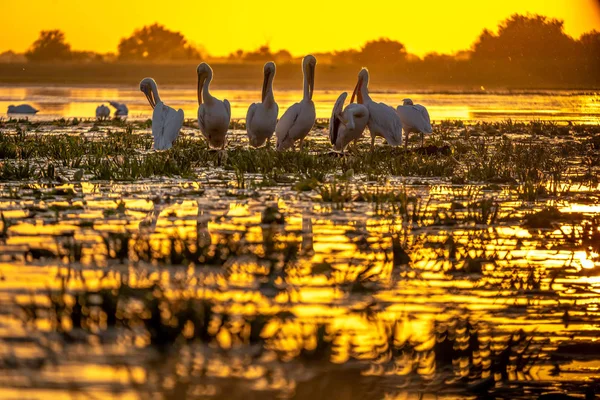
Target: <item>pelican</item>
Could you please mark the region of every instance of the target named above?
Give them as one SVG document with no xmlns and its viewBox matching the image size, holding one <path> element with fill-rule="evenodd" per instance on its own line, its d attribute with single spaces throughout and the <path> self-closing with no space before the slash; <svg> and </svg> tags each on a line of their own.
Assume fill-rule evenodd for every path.
<svg viewBox="0 0 600 400">
<path fill-rule="evenodd" d="M 269 62 L 264 65 L 264 77 L 262 91 L 262 103 L 254 103 L 249 107 L 246 118 L 246 128 L 250 144 L 255 147 L 261 146 L 272 137 L 277 123 L 278 109 L 278 104 L 275 102 L 273 92 L 273 81 L 276 69 L 274 62 Z"/>
<path fill-rule="evenodd" d="M 315 106 L 312 100 L 314 85 L 316 58 L 310 54 L 303 58 L 303 64 L 302 64 L 304 79 L 304 95 L 302 101 L 294 104 L 289 108 L 286 111 L 278 122 L 275 130 L 277 138 L 277 150 L 280 151 L 287 149 L 293 146 L 297 140 L 300 140 L 300 146 L 302 149 L 304 139 L 310 131 L 316 120 L 316 115 Z"/>
<path fill-rule="evenodd" d="M 101 120 L 104 119 L 108 118 L 110 115 L 110 109 L 106 106 L 103 104 L 96 108 L 96 118 Z"/>
<path fill-rule="evenodd" d="M 128 116 L 128 107 L 123 103 L 119 103 L 115 101 L 109 101 L 109 103 L 115 110 L 114 116 L 117 117 L 124 117 Z"/>
<path fill-rule="evenodd" d="M 405 135 L 405 147 L 408 142 L 408 133 L 422 133 L 422 147 L 423 145 L 423 134 L 432 134 L 432 130 L 429 113 L 425 107 L 419 104 L 414 105 L 412 99 L 403 99 L 403 105 L 398 106 L 396 111 L 402 122 Z"/>
<path fill-rule="evenodd" d="M 393 108 L 383 103 L 376 103 L 370 98 L 368 90 L 369 72 L 365 67 L 359 72 L 357 84 L 355 88 L 350 102 L 353 103 L 356 95 L 358 98 L 357 102 L 367 107 L 369 114 L 369 119 L 367 125 L 371 135 L 371 148 L 374 149 L 375 136 L 383 136 L 389 145 L 397 146 L 402 144 L 402 123 L 398 115 Z"/>
<path fill-rule="evenodd" d="M 207 63 L 202 63 L 197 67 L 198 85 L 198 124 L 200 130 L 207 140 L 210 146 L 216 148 L 224 148 L 226 143 L 226 138 L 231 116 L 231 106 L 227 99 L 222 101 L 212 96 L 209 92 L 209 86 L 213 77 L 213 72 L 211 67 Z"/>
<path fill-rule="evenodd" d="M 35 114 L 40 111 L 36 109 L 30 105 L 26 104 L 22 104 L 17 106 L 11 105 L 8 106 L 7 114 Z"/>
<path fill-rule="evenodd" d="M 146 96 L 150 104 L 154 110 L 152 118 L 152 132 L 154 140 L 154 150 L 165 150 L 171 148 L 173 143 L 177 138 L 183 124 L 184 117 L 184 113 L 182 109 L 176 110 L 166 105 L 161 101 L 159 96 L 156 82 L 151 78 L 145 78 L 140 83 L 140 89 Z"/>
<path fill-rule="evenodd" d="M 361 137 L 369 119 L 369 112 L 366 106 L 355 103 L 351 103 L 344 109 L 344 104 L 348 94 L 344 91 L 338 98 L 334 106 L 330 120 L 329 131 L 330 140 L 335 150 L 343 152 L 346 146 L 352 141 L 358 141 Z"/>
</svg>

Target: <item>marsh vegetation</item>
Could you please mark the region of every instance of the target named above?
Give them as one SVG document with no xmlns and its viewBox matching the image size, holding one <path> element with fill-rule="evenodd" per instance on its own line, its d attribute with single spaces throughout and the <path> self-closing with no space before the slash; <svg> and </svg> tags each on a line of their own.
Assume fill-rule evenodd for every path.
<svg viewBox="0 0 600 400">
<path fill-rule="evenodd" d="M 552 398 L 560 393 L 592 398 L 600 389 L 596 335 L 600 314 L 597 306 L 600 259 L 600 127 L 542 121 L 481 123 L 445 121 L 435 126 L 433 135 L 421 149 L 417 136 L 407 150 L 379 144 L 371 154 L 368 139 L 342 157 L 329 153 L 325 120 L 319 120 L 304 151 L 275 152 L 272 148 L 249 149 L 241 121 L 235 121 L 226 151 L 210 150 L 189 121 L 171 151 L 153 152 L 148 122 L 98 122 L 65 119 L 52 121 L 1 120 L 0 133 L 0 396 L 74 396 L 150 398 L 386 398 Z"/>
</svg>

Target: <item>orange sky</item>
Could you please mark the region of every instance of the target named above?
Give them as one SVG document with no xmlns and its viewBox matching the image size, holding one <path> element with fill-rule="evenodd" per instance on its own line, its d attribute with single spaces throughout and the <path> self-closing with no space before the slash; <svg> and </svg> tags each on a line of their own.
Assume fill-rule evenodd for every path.
<svg viewBox="0 0 600 400">
<path fill-rule="evenodd" d="M 171 29 L 181 31 L 192 43 L 201 45 L 214 56 L 226 55 L 240 48 L 250 50 L 268 42 L 273 50 L 288 49 L 295 55 L 359 47 L 367 40 L 385 37 L 402 41 L 411 53 L 423 55 L 429 52 L 450 53 L 470 47 L 483 28 L 495 28 L 499 22 L 514 13 L 536 13 L 564 19 L 567 33 L 575 37 L 593 29 L 600 30 L 600 0 L 520 0 L 486 1 L 482 0 L 426 1 L 362 1 L 292 0 L 283 1 L 261 0 L 177 0 L 173 1 L 137 0 L 91 2 L 80 0 L 26 0 L 26 2 L 3 1 L 3 33 L 0 37 L 0 52 L 10 49 L 22 52 L 34 41 L 41 29 L 62 29 L 75 50 L 92 50 L 100 52 L 115 52 L 121 37 L 129 35 L 137 28 L 157 21 Z"/>
</svg>

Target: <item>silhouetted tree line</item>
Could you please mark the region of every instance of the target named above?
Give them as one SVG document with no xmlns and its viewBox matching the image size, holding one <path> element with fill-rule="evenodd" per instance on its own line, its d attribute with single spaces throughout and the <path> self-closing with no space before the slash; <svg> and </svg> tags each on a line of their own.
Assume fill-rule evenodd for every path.
<svg viewBox="0 0 600 400">
<path fill-rule="evenodd" d="M 316 55 L 322 64 L 367 66 L 372 69 L 400 74 L 408 74 L 416 80 L 422 80 L 432 83 L 458 83 L 472 80 L 476 77 L 483 82 L 508 82 L 528 80 L 538 82 L 575 82 L 600 84 L 600 32 L 594 31 L 584 34 L 577 40 L 567 35 L 564 30 L 563 21 L 538 15 L 521 15 L 515 14 L 500 24 L 497 34 L 485 29 L 470 49 L 453 55 L 432 53 L 421 58 L 408 54 L 403 43 L 384 38 L 367 42 L 359 49 L 351 49 Z M 115 60 L 128 61 L 194 61 L 210 57 L 188 42 L 181 33 L 169 30 L 157 23 L 137 30 L 130 37 L 121 39 Z M 63 61 L 101 61 L 103 56 L 90 52 L 80 52 L 72 51 L 62 31 L 42 31 L 25 56 L 30 62 Z M 239 63 L 263 62 L 273 60 L 279 63 L 294 62 L 294 58 L 286 49 L 274 53 L 266 44 L 254 51 L 239 50 L 229 55 L 226 62 Z"/>
</svg>

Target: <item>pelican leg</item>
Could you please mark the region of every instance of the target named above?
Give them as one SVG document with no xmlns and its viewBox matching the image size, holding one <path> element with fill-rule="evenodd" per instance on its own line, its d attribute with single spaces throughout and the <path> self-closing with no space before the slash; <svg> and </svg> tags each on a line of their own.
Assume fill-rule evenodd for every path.
<svg viewBox="0 0 600 400">
<path fill-rule="evenodd" d="M 375 146 L 375 136 L 371 136 L 371 152 L 374 152 Z"/>
<path fill-rule="evenodd" d="M 304 147 L 304 139 L 301 139 L 300 141 L 299 150 L 302 151 Z"/>
<path fill-rule="evenodd" d="M 405 131 L 405 141 L 404 146 L 405 150 L 407 149 L 408 145 L 408 141 L 409 135 L 408 131 Z"/>
<path fill-rule="evenodd" d="M 425 133 L 421 132 L 421 139 L 422 137 L 421 147 L 424 147 L 424 134 Z"/>
</svg>

